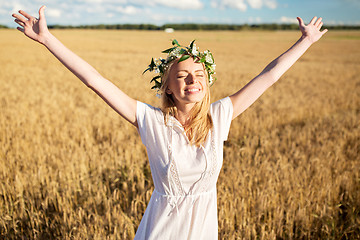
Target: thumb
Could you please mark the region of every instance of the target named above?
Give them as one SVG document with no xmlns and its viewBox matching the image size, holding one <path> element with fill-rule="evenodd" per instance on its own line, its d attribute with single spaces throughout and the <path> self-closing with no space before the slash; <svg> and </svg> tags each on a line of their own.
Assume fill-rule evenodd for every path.
<svg viewBox="0 0 360 240">
<path fill-rule="evenodd" d="M 305 25 L 302 19 L 303 18 L 297 17 L 298 23 L 299 21 L 299 26 L 302 27 L 306 26 Z"/>
<path fill-rule="evenodd" d="M 45 18 L 44 9 L 45 11 L 46 6 L 42 6 L 39 10 L 39 19 Z"/>
</svg>

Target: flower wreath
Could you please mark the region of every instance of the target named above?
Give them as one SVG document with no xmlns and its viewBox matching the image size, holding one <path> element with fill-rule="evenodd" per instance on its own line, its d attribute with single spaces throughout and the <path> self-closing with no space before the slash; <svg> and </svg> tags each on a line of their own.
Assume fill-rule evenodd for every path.
<svg viewBox="0 0 360 240">
<path fill-rule="evenodd" d="M 161 52 L 169 54 L 166 59 L 161 58 L 157 59 L 152 58 L 150 64 L 147 69 L 143 73 L 143 74 L 148 71 L 152 72 L 153 70 L 157 74 L 150 82 L 150 83 L 154 82 L 154 86 L 150 88 L 159 91 L 162 85 L 162 81 L 161 78 L 164 74 L 168 66 L 168 64 L 178 58 L 180 58 L 178 62 L 180 62 L 192 57 L 199 63 L 203 63 L 208 74 L 209 84 L 211 87 L 216 80 L 217 79 L 211 75 L 215 74 L 215 69 L 216 65 L 212 54 L 208 49 L 203 52 L 199 52 L 195 44 L 195 40 L 192 41 L 188 47 L 181 46 L 175 38 L 172 42 L 173 47 L 172 47 Z"/>
</svg>

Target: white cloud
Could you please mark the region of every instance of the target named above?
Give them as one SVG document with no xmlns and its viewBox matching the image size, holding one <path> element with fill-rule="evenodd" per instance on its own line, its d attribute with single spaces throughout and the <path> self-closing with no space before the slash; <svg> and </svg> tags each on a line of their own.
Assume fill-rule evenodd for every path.
<svg viewBox="0 0 360 240">
<path fill-rule="evenodd" d="M 6 10 L 1 8 L 0 8 L 0 15 L 5 15 L 10 13 Z"/>
<path fill-rule="evenodd" d="M 283 16 L 281 17 L 279 22 L 283 23 L 287 23 L 296 24 L 298 23 L 298 20 L 296 18 Z"/>
<path fill-rule="evenodd" d="M 57 18 L 61 17 L 62 13 L 62 11 L 58 9 L 52 8 L 47 8 L 46 11 L 46 16 L 50 17 Z"/>
<path fill-rule="evenodd" d="M 107 3 L 116 4 L 124 4 L 129 2 L 126 0 L 77 0 L 78 3 L 92 4 L 96 4 L 100 3 L 103 4 Z"/>
<path fill-rule="evenodd" d="M 21 9 L 22 10 L 26 10 L 25 4 L 24 6 L 23 4 L 17 2 L 13 2 L 11 8 L 12 6 L 11 12 L 17 12 Z"/>
<path fill-rule="evenodd" d="M 80 1 L 86 3 L 87 4 L 100 3 L 104 2 L 101 0 L 82 0 L 84 1 Z"/>
<path fill-rule="evenodd" d="M 133 6 L 126 6 L 124 7 L 120 6 L 115 8 L 116 11 L 124 14 L 131 15 L 138 13 L 141 10 L 137 8 L 136 8 Z"/>
<path fill-rule="evenodd" d="M 250 6 L 251 7 L 256 9 L 260 9 L 262 7 L 263 3 L 263 1 L 261 0 L 247 0 L 247 1 Z"/>
<path fill-rule="evenodd" d="M 213 8 L 218 8 L 218 3 L 217 2 L 213 0 L 212 2 L 211 0 L 210 6 Z"/>
<path fill-rule="evenodd" d="M 237 9 L 241 11 L 245 11 L 247 10 L 247 6 L 244 1 L 245 0 L 222 0 L 224 1 L 220 1 L 219 4 L 221 7 L 228 8 L 233 8 Z"/>
<path fill-rule="evenodd" d="M 200 0 L 176 0 L 178 1 L 170 0 L 155 0 L 155 3 L 168 7 L 180 9 L 202 9 L 204 5 L 203 4 Z"/>
<path fill-rule="evenodd" d="M 245 0 L 212 0 L 210 4 L 211 7 L 216 8 L 224 9 L 227 8 L 231 8 L 236 9 L 242 11 L 246 11 L 248 6 L 248 4 L 251 8 L 256 9 L 261 9 L 262 7 L 266 7 L 271 9 L 275 9 L 278 5 L 276 0 L 246 0 L 246 3 Z"/>
<path fill-rule="evenodd" d="M 271 9 L 276 9 L 278 5 L 276 1 L 277 0 L 264 0 L 264 5 Z"/>
</svg>

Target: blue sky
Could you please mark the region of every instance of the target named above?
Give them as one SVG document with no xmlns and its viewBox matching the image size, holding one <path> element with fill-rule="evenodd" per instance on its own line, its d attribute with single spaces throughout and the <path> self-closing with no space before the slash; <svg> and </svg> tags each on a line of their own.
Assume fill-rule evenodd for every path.
<svg viewBox="0 0 360 240">
<path fill-rule="evenodd" d="M 37 10 L 42 4 L 47 6 L 46 13 L 48 24 L 80 25 L 85 24 L 91 24 L 140 23 L 149 23 L 157 25 L 161 25 L 167 23 L 224 23 L 228 24 L 261 23 L 296 23 L 296 17 L 300 15 L 307 23 L 314 15 L 323 17 L 325 24 L 336 25 L 342 24 L 353 25 L 360 25 L 360 0 L 131 0 L 52 0 L 48 1 L 44 0 L 0 0 L 0 24 L 15 28 L 11 14 L 19 9 L 22 9 L 32 14 L 37 16 Z"/>
</svg>

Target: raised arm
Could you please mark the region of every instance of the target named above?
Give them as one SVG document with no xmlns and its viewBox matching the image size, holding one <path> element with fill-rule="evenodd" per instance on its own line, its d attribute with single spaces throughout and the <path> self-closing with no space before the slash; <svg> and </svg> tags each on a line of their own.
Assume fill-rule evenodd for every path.
<svg viewBox="0 0 360 240">
<path fill-rule="evenodd" d="M 289 49 L 274 60 L 268 65 L 267 65 L 263 71 L 240 90 L 234 94 L 230 96 L 234 108 L 233 119 L 243 112 L 251 105 L 272 85 L 299 59 L 312 44 L 320 39 L 327 31 L 327 29 L 320 31 L 323 23 L 321 18 L 314 17 L 307 26 L 305 25 L 302 19 L 298 16 L 299 25 L 302 35 L 298 41 Z"/>
<path fill-rule="evenodd" d="M 22 15 L 15 14 L 11 15 L 15 18 L 15 22 L 21 25 L 17 29 L 33 40 L 42 44 L 66 67 L 80 79 L 83 83 L 94 91 L 117 112 L 128 121 L 135 126 L 137 126 L 136 119 L 136 101 L 128 96 L 112 83 L 100 75 L 95 69 L 82 59 L 63 45 L 60 41 L 53 36 L 48 30 L 44 13 L 45 6 L 42 6 L 39 10 L 39 19 L 36 18 L 21 10 L 18 12 Z"/>
</svg>

